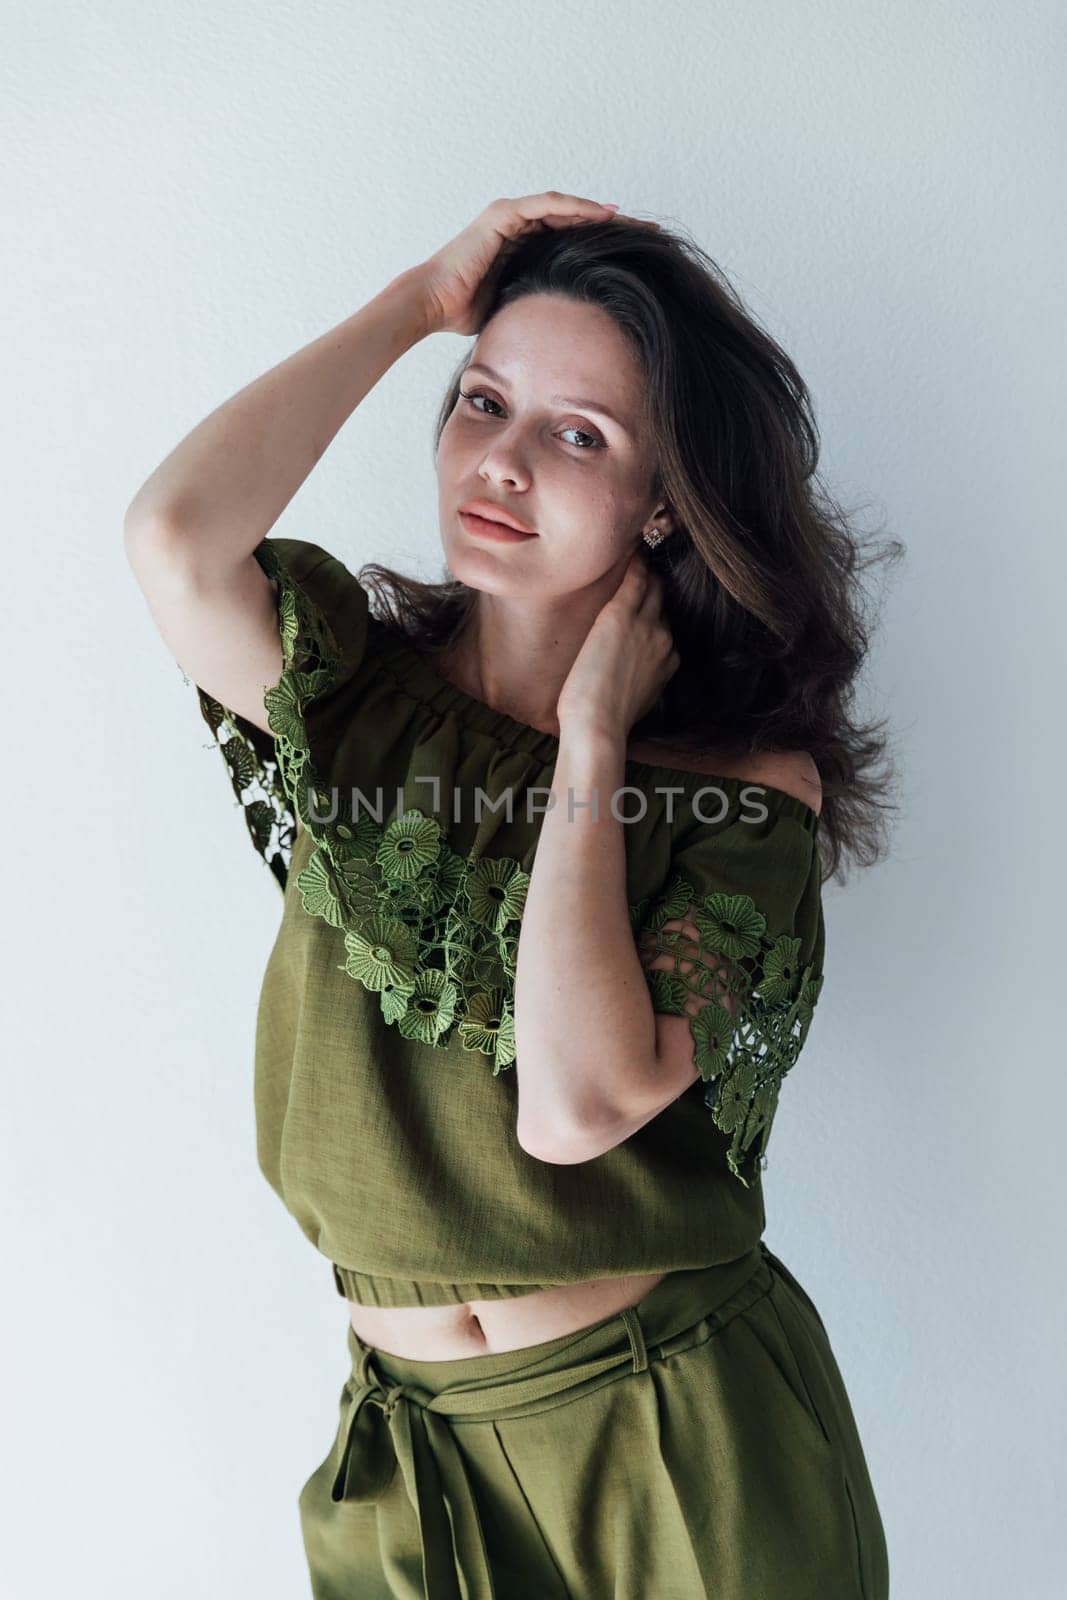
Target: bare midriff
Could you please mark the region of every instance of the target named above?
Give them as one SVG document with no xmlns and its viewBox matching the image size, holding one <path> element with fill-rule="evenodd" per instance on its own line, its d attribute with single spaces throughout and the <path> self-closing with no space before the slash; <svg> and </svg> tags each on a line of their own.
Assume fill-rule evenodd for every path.
<svg viewBox="0 0 1067 1600">
<path fill-rule="evenodd" d="M 453 1305 L 389 1307 L 366 1306 L 347 1300 L 351 1325 L 363 1343 L 405 1359 L 435 1361 L 515 1350 L 545 1342 L 585 1328 L 639 1302 L 667 1274 L 660 1273 L 595 1280 L 540 1289 L 518 1297 L 471 1301 Z"/>
</svg>

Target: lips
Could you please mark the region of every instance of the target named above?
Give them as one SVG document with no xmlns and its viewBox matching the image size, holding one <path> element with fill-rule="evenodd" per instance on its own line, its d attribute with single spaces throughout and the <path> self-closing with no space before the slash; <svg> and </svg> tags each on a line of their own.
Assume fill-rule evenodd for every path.
<svg viewBox="0 0 1067 1600">
<path fill-rule="evenodd" d="M 517 517 L 495 503 L 484 500 L 476 500 L 466 503 L 458 509 L 462 513 L 466 513 L 483 520 L 499 524 L 531 536 L 535 531 Z"/>
<path fill-rule="evenodd" d="M 536 534 L 522 532 L 502 522 L 483 518 L 469 511 L 459 511 L 459 520 L 468 534 L 478 539 L 501 543 L 515 544 L 532 542 Z"/>
</svg>

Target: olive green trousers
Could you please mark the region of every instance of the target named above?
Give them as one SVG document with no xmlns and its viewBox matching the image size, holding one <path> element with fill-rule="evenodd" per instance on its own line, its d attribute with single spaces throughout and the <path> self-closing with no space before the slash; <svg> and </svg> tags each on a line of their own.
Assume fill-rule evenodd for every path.
<svg viewBox="0 0 1067 1600">
<path fill-rule="evenodd" d="M 412 1361 L 369 1347 L 349 1329 L 352 1375 L 344 1385 L 334 1446 L 300 1491 L 299 1511 L 314 1600 L 735 1600 L 887 1600 L 888 1561 L 881 1519 L 847 1394 L 821 1319 L 805 1291 L 761 1241 L 746 1257 L 708 1269 L 671 1273 L 637 1304 L 579 1332 L 517 1350 L 442 1361 Z"/>
</svg>

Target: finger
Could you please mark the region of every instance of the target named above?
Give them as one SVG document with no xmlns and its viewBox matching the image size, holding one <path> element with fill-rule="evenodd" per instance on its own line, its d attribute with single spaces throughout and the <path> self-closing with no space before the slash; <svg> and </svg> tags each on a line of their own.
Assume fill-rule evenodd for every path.
<svg viewBox="0 0 1067 1600">
<path fill-rule="evenodd" d="M 525 219 L 525 226 L 538 222 L 557 228 L 568 226 L 579 220 L 609 219 L 628 222 L 636 226 L 659 230 L 660 223 L 621 212 L 610 204 L 598 202 L 586 197 L 563 194 L 557 191 L 547 191 L 540 195 L 524 197 L 514 203 Z"/>
<path fill-rule="evenodd" d="M 622 596 L 633 610 L 637 609 L 643 597 L 648 574 L 642 568 L 640 561 L 631 558 L 623 572 L 616 592 Z"/>
<path fill-rule="evenodd" d="M 542 195 L 534 198 L 546 201 L 562 201 L 568 203 L 560 205 L 552 205 L 551 210 L 544 213 L 542 220 L 547 220 L 548 215 L 557 216 L 590 215 L 597 212 L 613 213 L 613 220 L 633 222 L 638 225 L 659 229 L 659 223 L 619 211 L 617 205 L 598 202 L 586 197 L 561 194 L 557 191 L 547 191 Z"/>
<path fill-rule="evenodd" d="M 644 567 L 641 572 L 641 580 L 637 587 L 635 597 L 635 610 L 647 616 L 654 616 L 658 614 L 659 607 L 662 601 L 662 596 L 657 584 L 655 575 L 651 573 Z"/>
<path fill-rule="evenodd" d="M 654 574 L 652 580 L 648 582 L 635 608 L 637 612 L 654 620 L 658 620 L 662 614 L 664 600 L 663 589 Z"/>
<path fill-rule="evenodd" d="M 549 216 L 565 216 L 606 217 L 612 214 L 611 207 L 586 197 L 575 196 L 556 191 L 546 191 L 539 194 L 520 197 L 507 203 L 510 208 L 528 220 L 543 220 Z"/>
<path fill-rule="evenodd" d="M 547 214 L 536 220 L 555 229 L 574 225 L 579 222 L 593 220 L 583 215 L 565 214 L 559 215 Z M 629 223 L 636 227 L 641 227 L 659 231 L 660 224 L 654 221 L 620 213 L 610 214 L 610 220 Z"/>
</svg>

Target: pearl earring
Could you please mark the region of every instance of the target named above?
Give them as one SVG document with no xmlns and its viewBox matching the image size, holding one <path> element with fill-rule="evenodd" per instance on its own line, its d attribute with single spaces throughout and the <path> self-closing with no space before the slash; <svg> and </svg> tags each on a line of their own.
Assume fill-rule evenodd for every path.
<svg viewBox="0 0 1067 1600">
<path fill-rule="evenodd" d="M 660 544 L 666 535 L 660 530 L 654 528 L 643 535 L 644 541 L 650 546 L 654 548 Z"/>
</svg>

